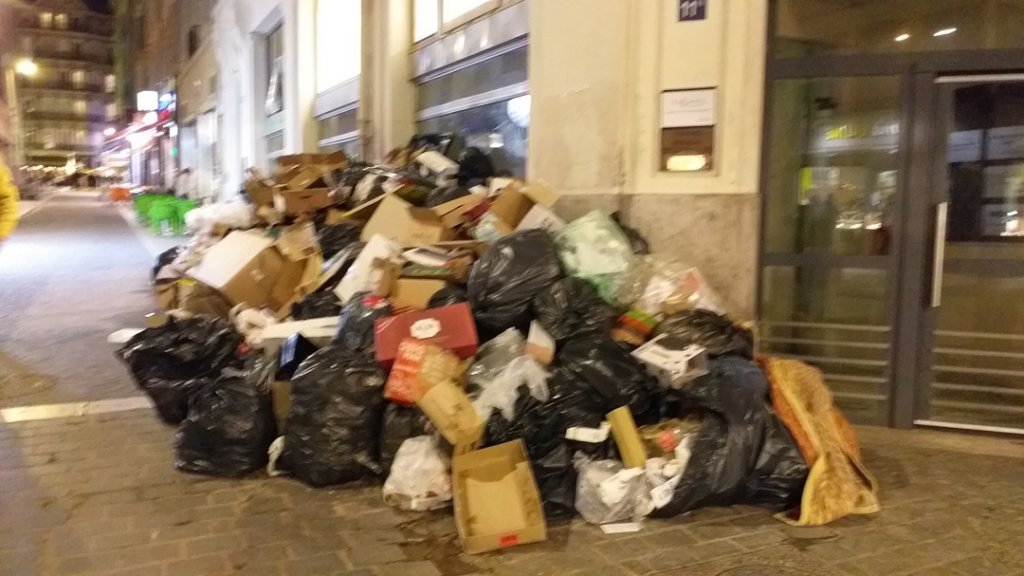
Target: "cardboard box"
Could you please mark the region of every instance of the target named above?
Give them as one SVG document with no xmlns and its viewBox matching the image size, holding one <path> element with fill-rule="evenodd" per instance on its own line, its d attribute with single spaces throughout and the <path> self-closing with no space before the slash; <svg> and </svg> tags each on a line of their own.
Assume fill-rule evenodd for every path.
<svg viewBox="0 0 1024 576">
<path fill-rule="evenodd" d="M 154 294 L 158 305 L 163 311 L 172 310 L 178 307 L 178 285 L 177 281 L 162 281 L 154 285 Z"/>
<path fill-rule="evenodd" d="M 458 357 L 441 347 L 407 337 L 400 345 L 396 360 L 386 383 L 384 394 L 387 399 L 400 404 L 409 405 L 419 402 L 427 391 L 441 382 L 454 382 L 461 379 L 462 365 Z"/>
<path fill-rule="evenodd" d="M 514 231 L 520 231 L 530 229 L 540 229 L 548 232 L 554 234 L 561 231 L 566 225 L 565 221 L 560 218 L 548 207 L 536 204 L 529 210 L 516 227 Z"/>
<path fill-rule="evenodd" d="M 400 278 L 394 282 L 390 295 L 390 300 L 396 313 L 401 313 L 424 310 L 428 308 L 431 297 L 437 292 L 447 287 L 448 283 L 442 280 L 428 279 Z"/>
<path fill-rule="evenodd" d="M 178 283 L 178 308 L 199 315 L 207 315 L 227 319 L 232 306 L 223 296 L 213 289 L 190 279 L 181 279 Z"/>
<path fill-rule="evenodd" d="M 677 340 L 667 334 L 663 334 L 644 344 L 632 353 L 662 384 L 669 387 L 678 388 L 695 379 L 708 373 L 708 358 L 706 350 L 700 346 Z"/>
<path fill-rule="evenodd" d="M 300 261 L 318 256 L 319 251 L 315 228 L 311 222 L 291 225 L 282 231 L 276 243 L 279 250 L 292 261 Z"/>
<path fill-rule="evenodd" d="M 388 194 L 380 199 L 369 202 L 346 213 L 350 218 L 359 219 L 370 214 L 361 235 L 361 240 L 366 241 L 377 233 L 390 238 L 401 245 L 409 247 L 434 244 L 443 241 L 455 239 L 456 235 L 454 231 L 461 223 L 465 215 L 485 200 L 474 194 L 450 201 L 433 208 L 418 208 L 395 194 Z"/>
<path fill-rule="evenodd" d="M 301 283 L 306 266 L 305 262 L 293 262 L 286 258 L 275 246 L 273 240 L 255 232 L 235 231 L 209 249 L 199 264 L 187 272 L 189 277 L 219 292 L 233 305 L 244 303 L 255 309 L 266 307 L 277 310 L 290 301 Z"/>
<path fill-rule="evenodd" d="M 451 380 L 442 380 L 427 388 L 415 403 L 443 437 L 454 446 L 456 454 L 468 452 L 478 444 L 483 435 L 485 424 L 469 398 L 461 388 Z"/>
<path fill-rule="evenodd" d="M 611 428 L 622 462 L 626 468 L 644 468 L 647 458 L 646 450 L 630 410 L 626 405 L 606 414 L 606 418 Z"/>
<path fill-rule="evenodd" d="M 295 215 L 312 213 L 331 206 L 335 203 L 329 188 L 313 188 L 315 189 L 292 190 L 277 189 L 274 194 L 274 208 L 278 211 L 288 215 Z"/>
<path fill-rule="evenodd" d="M 375 324 L 375 338 L 376 358 L 379 364 L 387 370 L 391 367 L 397 355 L 400 343 L 407 338 L 413 338 L 434 344 L 450 350 L 459 357 L 464 359 L 473 357 L 477 352 L 479 343 L 474 320 L 469 305 L 464 302 L 450 306 L 403 314 L 377 320 Z"/>
<path fill-rule="evenodd" d="M 265 178 L 256 168 L 251 168 L 246 171 L 248 175 L 244 185 L 244 190 L 254 205 L 261 207 L 273 205 L 274 186 L 274 182 Z"/>
<path fill-rule="evenodd" d="M 548 187 L 534 183 L 521 186 L 509 185 L 495 196 L 490 208 L 489 212 L 496 220 L 494 224 L 502 234 L 508 234 L 514 231 L 520 223 L 530 212 L 537 205 L 547 208 L 551 208 L 558 199 L 558 194 Z"/>
<path fill-rule="evenodd" d="M 522 544 L 546 540 L 546 525 L 539 492 L 523 442 L 517 440 L 511 442 L 454 456 L 452 467 L 453 496 L 456 525 L 465 552 L 475 554 Z"/>
<path fill-rule="evenodd" d="M 272 409 L 277 426 L 278 435 L 283 434 L 291 404 L 291 392 L 292 386 L 290 381 L 274 380 L 271 385 L 271 389 Z"/>
</svg>

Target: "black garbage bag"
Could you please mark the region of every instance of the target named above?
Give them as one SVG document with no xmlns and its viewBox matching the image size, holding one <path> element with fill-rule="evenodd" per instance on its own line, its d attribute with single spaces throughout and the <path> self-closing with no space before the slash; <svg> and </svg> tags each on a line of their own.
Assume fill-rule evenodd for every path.
<svg viewBox="0 0 1024 576">
<path fill-rule="evenodd" d="M 620 213 L 616 211 L 611 214 L 611 217 L 623 232 L 630 244 L 632 252 L 637 255 L 645 255 L 650 254 L 650 249 L 647 240 L 642 236 L 638 230 L 628 226 L 622 221 Z"/>
<path fill-rule="evenodd" d="M 151 281 L 155 282 L 162 268 L 174 262 L 174 261 L 181 253 L 184 247 L 178 246 L 167 250 L 158 255 L 156 262 L 151 271 Z"/>
<path fill-rule="evenodd" d="M 460 286 L 448 286 L 435 292 L 428 302 L 428 308 L 433 309 L 456 304 L 466 302 L 468 297 L 465 289 Z"/>
<path fill-rule="evenodd" d="M 389 472 L 399 448 L 406 439 L 429 434 L 433 428 L 428 419 L 416 406 L 405 406 L 388 402 L 384 411 L 380 443 L 381 461 L 385 474 Z"/>
<path fill-rule="evenodd" d="M 292 308 L 292 317 L 296 320 L 304 320 L 336 316 L 340 314 L 342 307 L 340 302 L 335 294 L 329 291 L 311 293 L 295 303 Z"/>
<path fill-rule="evenodd" d="M 366 292 L 355 293 L 342 309 L 338 330 L 332 342 L 345 348 L 349 351 L 373 355 L 374 349 L 374 326 L 377 319 L 389 317 L 393 314 L 390 303 L 385 299 Z"/>
<path fill-rule="evenodd" d="M 313 486 L 323 486 L 353 481 L 367 476 L 382 474 L 379 448 L 381 423 L 385 405 L 383 390 L 386 374 L 370 357 L 353 353 L 344 347 L 332 345 L 319 350 L 304 361 L 292 379 L 292 401 L 285 432 L 285 445 L 282 457 L 283 466 L 299 479 Z"/>
<path fill-rule="evenodd" d="M 490 158 L 481 150 L 476 147 L 466 147 L 459 155 L 458 161 L 459 165 L 458 180 L 459 185 L 464 187 L 473 182 L 480 181 L 485 181 L 489 178 L 495 176 L 495 170 Z"/>
<path fill-rule="evenodd" d="M 319 226 L 317 232 L 317 240 L 320 246 L 323 258 L 328 260 L 352 244 L 359 241 L 362 227 L 359 223 L 353 222 L 339 222 L 341 223 Z"/>
<path fill-rule="evenodd" d="M 276 429 L 267 382 L 273 363 L 265 363 L 257 356 L 248 362 L 245 371 L 226 367 L 219 377 L 202 388 L 191 398 L 187 417 L 179 426 L 175 439 L 175 467 L 181 471 L 222 477 L 239 477 L 264 467 L 268 459 L 268 447 L 276 436 Z"/>
<path fill-rule="evenodd" d="M 754 347 L 753 334 L 748 330 L 737 326 L 726 316 L 704 309 L 691 309 L 671 316 L 659 323 L 654 332 L 655 336 L 666 334 L 674 337 L 687 344 L 696 344 L 706 348 L 710 356 L 719 356 L 729 354 L 736 354 L 753 360 Z"/>
<path fill-rule="evenodd" d="M 169 319 L 164 325 L 144 330 L 136 335 L 116 352 L 128 367 L 133 380 L 154 402 L 159 418 L 169 424 L 178 424 L 186 417 L 191 396 L 217 376 L 222 369 L 238 362 L 235 353 L 242 339 L 225 320 L 208 317 L 197 317 L 189 319 Z"/>
<path fill-rule="evenodd" d="M 468 281 L 468 297 L 482 340 L 486 340 L 509 328 L 516 327 L 525 333 L 531 318 L 531 299 L 563 275 L 553 241 L 545 231 L 533 229 L 512 234 L 497 241 L 473 266 Z"/>
<path fill-rule="evenodd" d="M 636 359 L 622 348 L 606 333 L 570 340 L 560 347 L 556 355 L 550 381 L 566 387 L 570 392 L 581 393 L 593 404 L 589 409 L 602 415 L 622 406 L 629 406 L 637 425 L 644 425 L 657 423 L 661 416 L 663 389 Z"/>
<path fill-rule="evenodd" d="M 598 334 L 607 334 L 615 325 L 618 313 L 600 297 L 590 283 L 578 278 L 568 277 L 557 281 L 539 293 L 532 301 L 534 314 L 544 329 L 559 343 L 575 338 Z"/>
<path fill-rule="evenodd" d="M 748 503 L 783 509 L 799 502 L 807 469 L 795 443 L 768 407 L 768 384 L 761 368 L 749 360 L 733 355 L 713 359 L 710 363 L 710 373 L 674 393 L 684 410 L 699 413 L 703 420 L 692 445 L 690 462 L 674 491 L 672 499 L 667 505 L 654 511 L 653 516 L 668 517 L 706 506 Z"/>
<path fill-rule="evenodd" d="M 428 208 L 433 208 L 450 201 L 467 196 L 472 193 L 467 190 L 459 186 L 443 186 L 433 189 L 427 196 L 424 206 Z"/>
</svg>

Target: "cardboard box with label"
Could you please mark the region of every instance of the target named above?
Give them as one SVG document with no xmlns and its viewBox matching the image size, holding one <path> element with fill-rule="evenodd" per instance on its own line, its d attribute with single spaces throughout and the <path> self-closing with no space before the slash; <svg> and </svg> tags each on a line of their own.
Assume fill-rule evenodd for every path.
<svg viewBox="0 0 1024 576">
<path fill-rule="evenodd" d="M 376 358 L 379 364 L 389 370 L 396 359 L 400 343 L 407 338 L 413 338 L 443 347 L 464 359 L 473 357 L 477 351 L 479 343 L 474 320 L 469 305 L 464 302 L 454 305 L 403 314 L 377 320 L 375 324 L 375 340 Z"/>
<path fill-rule="evenodd" d="M 546 540 L 546 525 L 540 496 L 523 442 L 517 440 L 511 442 L 454 456 L 452 467 L 453 496 L 456 525 L 465 551 L 471 555 L 527 543 Z"/>
<path fill-rule="evenodd" d="M 708 359 L 707 352 L 703 347 L 678 340 L 666 333 L 653 339 L 634 351 L 632 355 L 645 365 L 650 372 L 665 386 L 678 388 L 695 379 L 708 373 Z"/>
<path fill-rule="evenodd" d="M 445 203 L 433 208 L 422 208 L 416 207 L 396 194 L 389 194 L 354 209 L 348 213 L 350 217 L 358 219 L 370 214 L 361 235 L 361 240 L 366 241 L 376 234 L 381 234 L 406 247 L 428 245 L 457 238 L 454 230 L 459 227 L 468 213 L 485 200 L 476 195 L 465 196 Z"/>
<path fill-rule="evenodd" d="M 274 240 L 255 232 L 245 231 L 235 231 L 213 246 L 205 253 L 201 262 L 187 272 L 189 277 L 218 292 L 233 305 L 244 303 L 252 308 L 267 308 L 278 310 L 291 301 L 303 280 L 307 265 L 305 261 L 296 262 L 285 257 L 275 245 Z"/>
</svg>

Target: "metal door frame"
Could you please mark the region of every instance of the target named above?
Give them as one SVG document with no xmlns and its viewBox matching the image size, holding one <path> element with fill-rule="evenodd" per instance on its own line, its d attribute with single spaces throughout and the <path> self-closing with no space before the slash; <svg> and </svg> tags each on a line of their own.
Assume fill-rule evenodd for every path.
<svg viewBox="0 0 1024 576">
<path fill-rule="evenodd" d="M 766 228 L 773 102 L 773 85 L 777 80 L 874 76 L 899 76 L 901 81 L 900 122 L 900 154 L 897 192 L 900 196 L 894 219 L 891 260 L 885 267 L 867 266 L 889 272 L 888 322 L 892 329 L 889 356 L 889 425 L 898 428 L 912 428 L 929 414 L 931 332 L 925 324 L 934 321 L 934 314 L 928 314 L 934 231 L 933 207 L 938 189 L 935 185 L 935 158 L 945 159 L 944 144 L 935 125 L 936 97 L 935 79 L 941 76 L 987 74 L 1000 75 L 1024 72 L 1024 49 L 976 50 L 899 54 L 870 54 L 774 59 L 774 37 L 778 0 L 769 0 L 768 15 L 760 184 L 760 214 L 755 308 L 757 317 L 761 317 L 765 266 L 811 264 L 811 259 L 796 254 L 771 254 L 766 251 L 763 236 Z M 869 264 L 861 257 L 830 259 L 826 266 Z"/>
</svg>

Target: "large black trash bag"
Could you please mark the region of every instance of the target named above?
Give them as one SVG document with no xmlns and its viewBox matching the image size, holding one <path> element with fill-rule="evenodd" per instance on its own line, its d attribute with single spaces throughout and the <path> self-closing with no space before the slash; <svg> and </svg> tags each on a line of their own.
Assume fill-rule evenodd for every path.
<svg viewBox="0 0 1024 576">
<path fill-rule="evenodd" d="M 332 342 L 343 347 L 352 352 L 368 354 L 372 356 L 374 351 L 374 327 L 377 319 L 389 317 L 393 314 L 390 303 L 386 300 L 366 292 L 361 292 L 355 294 L 342 309 L 338 330 Z"/>
<path fill-rule="evenodd" d="M 650 249 L 647 240 L 642 236 L 638 230 L 628 226 L 622 221 L 621 215 L 618 211 L 611 213 L 611 217 L 621 230 L 629 241 L 632 252 L 637 255 L 646 255 L 650 254 Z"/>
<path fill-rule="evenodd" d="M 609 332 L 614 328 L 618 313 L 601 298 L 591 284 L 581 279 L 571 277 L 559 280 L 538 294 L 532 301 L 534 314 L 544 329 L 559 343 L 574 338 Z"/>
<path fill-rule="evenodd" d="M 566 386 L 571 390 L 583 392 L 593 404 L 593 409 L 603 415 L 622 406 L 629 406 L 637 425 L 657 424 L 661 415 L 663 389 L 635 358 L 618 345 L 608 334 L 599 334 L 583 338 L 570 340 L 560 347 L 556 355 L 550 381 Z"/>
<path fill-rule="evenodd" d="M 705 506 L 749 503 L 784 509 L 799 501 L 807 469 L 794 442 L 768 407 L 768 386 L 765 376 L 759 366 L 739 356 L 725 356 L 711 360 L 709 374 L 674 392 L 684 410 L 698 412 L 703 420 L 692 445 L 690 462 L 674 491 L 672 499 L 665 507 L 655 510 L 653 515 L 660 517 L 673 516 Z"/>
<path fill-rule="evenodd" d="M 495 170 L 490 158 L 482 151 L 478 148 L 474 147 L 466 147 L 459 155 L 459 163 L 458 182 L 460 186 L 471 187 L 475 182 L 484 181 L 495 175 Z"/>
<path fill-rule="evenodd" d="M 750 331 L 737 326 L 727 317 L 706 309 L 691 309 L 671 316 L 659 323 L 655 330 L 654 335 L 668 334 L 690 344 L 697 344 L 707 349 L 709 356 L 719 356 L 729 354 L 736 354 L 752 360 L 754 349 L 753 336 Z"/>
<path fill-rule="evenodd" d="M 387 403 L 383 417 L 380 446 L 381 462 L 385 472 L 389 472 L 399 448 L 406 439 L 429 434 L 432 427 L 428 419 L 417 407 L 400 405 L 393 403 Z"/>
<path fill-rule="evenodd" d="M 448 286 L 439 290 L 432 295 L 428 302 L 428 308 L 432 309 L 439 308 L 456 304 L 466 302 L 468 297 L 465 289 L 459 286 Z"/>
<path fill-rule="evenodd" d="M 153 400 L 160 419 L 169 424 L 178 424 L 186 417 L 191 396 L 218 375 L 222 369 L 237 361 L 235 353 L 241 341 L 240 337 L 225 320 L 207 317 L 197 317 L 189 319 L 169 319 L 164 325 L 144 330 L 129 340 L 117 353 L 127 366 L 134 381 Z"/>
<path fill-rule="evenodd" d="M 545 231 L 534 229 L 512 234 L 497 241 L 473 266 L 468 281 L 468 297 L 483 341 L 513 327 L 519 328 L 525 332 L 531 318 L 531 299 L 563 275 L 553 241 Z"/>
<path fill-rule="evenodd" d="M 223 477 L 239 477 L 264 467 L 268 459 L 268 447 L 276 436 L 276 429 L 267 382 L 272 363 L 265 363 L 257 356 L 248 362 L 245 371 L 226 367 L 219 378 L 200 389 L 191 399 L 187 417 L 179 426 L 175 440 L 175 467 L 181 471 Z"/>
<path fill-rule="evenodd" d="M 324 259 L 328 260 L 355 242 L 359 241 L 362 228 L 361 224 L 354 222 L 341 222 L 335 224 L 319 226 L 317 232 L 317 238 Z"/>
<path fill-rule="evenodd" d="M 385 402 L 383 392 L 386 375 L 373 359 L 332 344 L 318 351 L 304 361 L 292 379 L 292 402 L 287 421 L 283 465 L 296 477 L 313 486 L 323 486 L 353 481 L 367 476 L 382 474 L 379 451 L 380 431 Z"/>
<path fill-rule="evenodd" d="M 428 208 L 433 208 L 441 205 L 447 202 L 470 195 L 472 193 L 459 186 L 443 186 L 433 189 L 427 196 L 424 206 Z"/>
<path fill-rule="evenodd" d="M 157 260 L 151 271 L 151 280 L 155 282 L 162 268 L 174 262 L 175 259 L 181 254 L 183 247 L 179 246 L 163 251 L 157 258 Z"/>
</svg>

